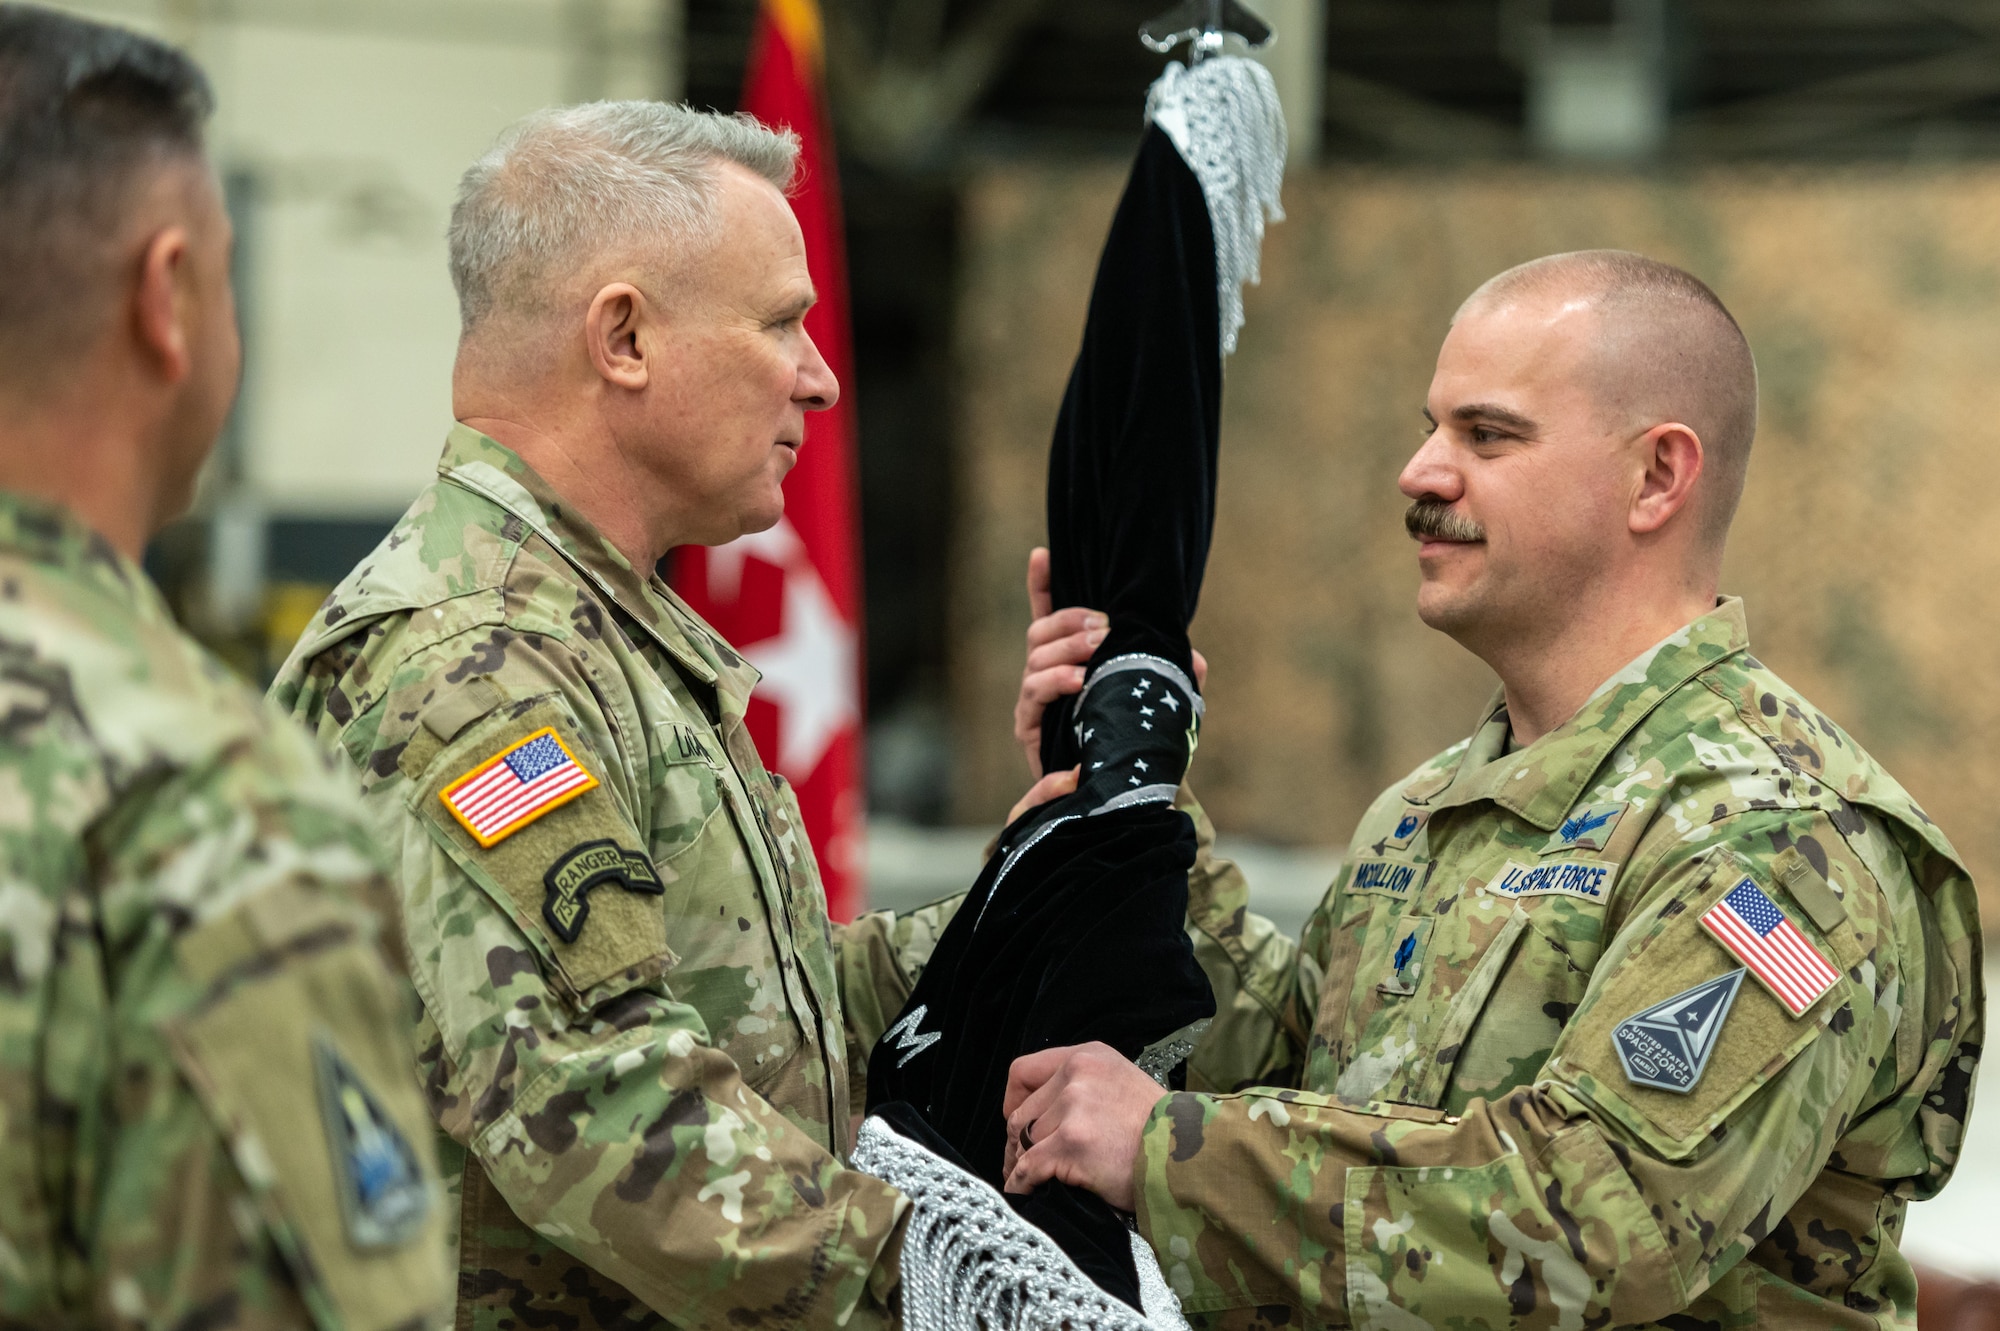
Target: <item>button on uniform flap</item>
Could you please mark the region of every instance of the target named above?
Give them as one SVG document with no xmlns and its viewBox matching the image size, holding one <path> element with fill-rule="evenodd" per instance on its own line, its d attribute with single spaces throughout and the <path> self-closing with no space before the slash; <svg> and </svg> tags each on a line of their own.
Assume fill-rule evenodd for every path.
<svg viewBox="0 0 2000 1331">
<path fill-rule="evenodd" d="M 663 974 L 677 962 L 667 943 L 663 901 L 666 880 L 618 802 L 592 771 L 598 760 L 580 745 L 572 721 L 551 697 L 526 706 L 492 712 L 436 753 L 411 790 L 412 805 L 453 859 L 503 907 L 548 964 L 557 987 L 585 1006 Z M 572 783 L 542 803 L 521 789 L 541 780 Z M 508 767 L 507 758 L 525 753 L 527 758 Z"/>
<path fill-rule="evenodd" d="M 1846 907 L 1828 882 L 1795 847 L 1787 847 L 1772 860 L 1770 868 L 1773 877 L 1807 913 L 1820 930 L 1831 934 L 1846 917 Z"/>
<path fill-rule="evenodd" d="M 422 723 L 440 742 L 448 744 L 469 725 L 489 714 L 507 699 L 489 677 L 481 676 L 469 680 L 463 687 L 443 692 L 424 712 Z"/>
</svg>

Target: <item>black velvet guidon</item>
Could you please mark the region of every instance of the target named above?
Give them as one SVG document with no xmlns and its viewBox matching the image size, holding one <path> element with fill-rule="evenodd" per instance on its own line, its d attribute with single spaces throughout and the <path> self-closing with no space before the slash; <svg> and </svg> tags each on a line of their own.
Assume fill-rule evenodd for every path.
<svg viewBox="0 0 2000 1331">
<path fill-rule="evenodd" d="M 1048 497 L 1054 602 L 1105 610 L 1112 631 L 1093 658 L 1082 702 L 1065 700 L 1044 718 L 1043 759 L 1048 770 L 1082 766 L 1078 792 L 1030 811 L 1010 826 L 939 944 L 908 1003 L 868 1061 L 868 1107 L 997 1188 L 1005 1150 L 1003 1100 L 1012 1061 L 1034 1051 L 1101 1040 L 1129 1058 L 1214 1011 L 1214 999 L 1185 932 L 1189 872 L 1197 849 L 1192 821 L 1168 802 L 1185 771 L 1199 727 L 1187 626 L 1195 611 L 1213 524 L 1221 372 L 1214 239 L 1200 185 L 1164 132 L 1148 128 L 1099 264 L 1086 329 L 1052 442 Z M 1139 1307 L 1127 1219 L 1090 1192 L 1052 1182 L 1011 1204 L 1059 1243 L 1107 1292 Z"/>
</svg>

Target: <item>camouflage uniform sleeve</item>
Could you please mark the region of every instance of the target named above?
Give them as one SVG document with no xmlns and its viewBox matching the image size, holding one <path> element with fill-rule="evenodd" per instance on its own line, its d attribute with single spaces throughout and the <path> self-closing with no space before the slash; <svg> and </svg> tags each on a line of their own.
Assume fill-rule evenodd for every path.
<svg viewBox="0 0 2000 1331">
<path fill-rule="evenodd" d="M 389 892 L 352 802 L 304 745 L 286 733 L 277 745 L 241 748 L 118 803 L 85 844 L 93 889 L 62 898 L 52 969 L 42 1125 L 46 1196 L 79 1204 L 67 1225 L 86 1261 L 93 1325 L 316 1326 L 324 1331 L 420 1326 L 449 1312 L 451 1287 L 431 1133 L 409 1062 L 410 991 L 386 966 L 379 939 Z"/>
<path fill-rule="evenodd" d="M 1747 813 L 1677 844 L 1658 866 L 1627 866 L 1643 885 L 1536 1081 L 1497 1100 L 1472 1100 L 1460 1117 L 1402 1104 L 1345 1105 L 1333 1096 L 1259 1089 L 1230 1097 L 1185 1093 L 1163 1098 L 1148 1123 L 1136 1172 L 1140 1226 L 1190 1313 L 1274 1304 L 1303 1310 L 1317 1324 L 1394 1325 L 1455 1321 L 1498 1328 L 1648 1323 L 1675 1313 L 1768 1236 L 1863 1114 L 1910 1127 L 1953 1056 L 1952 980 L 1925 974 L 1925 955 L 1903 955 L 1880 873 L 1905 874 L 1901 860 L 1861 852 L 1819 811 Z M 1754 978 L 1744 978 L 1689 1091 L 1678 1093 L 1635 1083 L 1621 1067 L 1612 1032 L 1623 1022 L 1739 965 L 1699 924 L 1701 914 L 1746 877 L 1772 896 L 1839 973 L 1829 989 L 1797 1018 Z M 1810 842 L 1828 852 L 1826 878 L 1846 888 L 1839 909 L 1803 910 L 1771 871 L 1774 848 Z M 1833 1260 L 1838 1233 L 1812 1239 Z M 1929 965 L 1951 969 L 1953 958 L 1931 955 Z"/>
<path fill-rule="evenodd" d="M 1305 1066 L 1306 1044 L 1314 1022 L 1324 954 L 1313 942 L 1322 932 L 1309 923 L 1303 946 L 1284 935 L 1271 921 L 1249 910 L 1249 884 L 1237 864 L 1214 853 L 1214 826 L 1188 786 L 1182 784 L 1175 804 L 1194 820 L 1198 844 L 1197 860 L 1189 876 L 1188 928 L 1198 959 L 1214 991 L 1218 1013 L 1188 1062 L 1188 1085 L 1193 1090 L 1226 1092 L 1253 1085 L 1295 1086 Z"/>
<path fill-rule="evenodd" d="M 508 651 L 480 689 L 438 690 L 441 705 L 424 703 L 434 682 L 479 648 L 446 640 L 398 667 L 379 709 L 344 728 L 348 755 L 362 771 L 400 774 L 368 789 L 380 825 L 397 846 L 412 964 L 431 1038 L 418 1059 L 436 1116 L 524 1223 L 638 1296 L 680 1327 L 722 1327 L 747 1309 L 802 1327 L 873 1324 L 895 1284 L 904 1198 L 879 1180 L 854 1172 L 747 1086 L 740 1068 L 714 1046 L 699 1010 L 673 991 L 674 955 L 658 897 L 692 892 L 703 865 L 650 857 L 639 807 L 646 759 L 622 760 L 617 703 L 601 701 L 587 666 L 550 638 L 534 652 Z M 487 843 L 443 798 L 457 783 L 546 731 L 596 781 Z M 398 709 L 417 724 L 398 732 Z"/>
<path fill-rule="evenodd" d="M 866 1073 L 869 1056 L 883 1032 L 905 1005 L 944 931 L 964 901 L 966 893 L 959 893 L 899 915 L 890 911 L 869 912 L 846 924 L 834 926 L 833 934 L 849 1074 L 849 1105 L 852 1115 L 866 1111 Z"/>
</svg>

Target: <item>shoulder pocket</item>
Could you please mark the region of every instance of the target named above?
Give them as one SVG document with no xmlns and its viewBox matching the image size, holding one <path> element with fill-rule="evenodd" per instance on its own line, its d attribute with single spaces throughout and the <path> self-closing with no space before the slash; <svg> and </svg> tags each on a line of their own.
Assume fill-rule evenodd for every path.
<svg viewBox="0 0 2000 1331">
<path fill-rule="evenodd" d="M 503 706 L 456 733 L 450 743 L 423 758 L 409 788 L 412 813 L 424 821 L 452 858 L 514 921 L 549 965 L 555 984 L 583 1009 L 658 977 L 677 963 L 666 942 L 662 872 L 603 780 L 596 758 L 581 745 L 575 722 L 552 696 Z"/>
<path fill-rule="evenodd" d="M 355 926 L 354 913 L 294 884 L 272 888 L 183 938 L 176 949 L 182 965 L 208 995 L 167 1029 L 178 1062 L 226 1141 L 262 1218 L 321 1324 L 344 1331 L 373 1331 L 447 1314 L 452 1301 L 431 1121 L 416 1087 L 409 1033 L 399 996 L 370 940 Z"/>
<path fill-rule="evenodd" d="M 1726 850 L 1715 857 L 1710 872 L 1667 902 L 1631 947 L 1598 973 L 1584 1004 L 1550 1060 L 1550 1069 L 1575 1086 L 1578 1092 L 1666 1159 L 1688 1159 L 1739 1107 L 1780 1075 L 1830 1028 L 1843 1032 L 1854 1026 L 1856 987 L 1836 952 L 1800 910 L 1778 907 L 1780 922 L 1759 914 L 1744 884 L 1768 902 L 1789 904 L 1789 897 Z M 1771 957 L 1762 938 L 1724 944 L 1713 911 L 1730 904 L 1734 893 L 1743 893 L 1754 928 L 1786 926 L 1798 935 L 1789 957 Z M 1795 970 L 1814 956 L 1832 978 L 1807 1002 Z"/>
</svg>

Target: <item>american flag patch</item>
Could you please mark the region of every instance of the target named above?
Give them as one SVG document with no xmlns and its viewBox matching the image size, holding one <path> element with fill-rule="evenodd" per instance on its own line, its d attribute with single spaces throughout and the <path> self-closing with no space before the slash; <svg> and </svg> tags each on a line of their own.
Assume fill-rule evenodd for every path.
<svg viewBox="0 0 2000 1331">
<path fill-rule="evenodd" d="M 1700 922 L 1722 945 L 1768 987 L 1795 1017 L 1802 1014 L 1838 980 L 1839 973 L 1750 877 L 1746 876 L 1700 917 Z"/>
<path fill-rule="evenodd" d="M 575 760 L 552 726 L 544 727 L 457 778 L 440 792 L 440 800 L 482 847 L 491 847 L 545 813 L 599 785 L 598 781 Z"/>
</svg>

